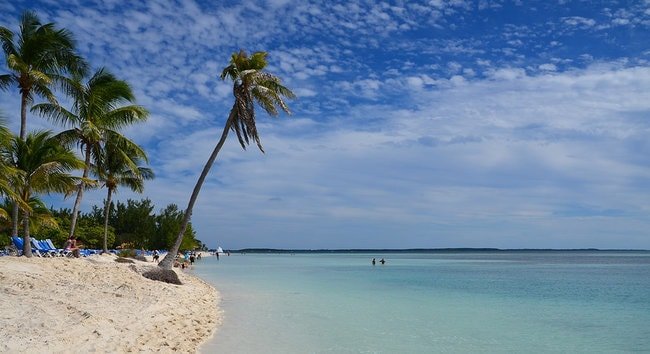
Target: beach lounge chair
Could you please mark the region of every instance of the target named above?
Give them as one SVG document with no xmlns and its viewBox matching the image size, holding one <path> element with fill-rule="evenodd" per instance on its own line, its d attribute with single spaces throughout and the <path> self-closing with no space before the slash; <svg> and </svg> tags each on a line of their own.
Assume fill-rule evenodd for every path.
<svg viewBox="0 0 650 354">
<path fill-rule="evenodd" d="M 58 257 L 58 256 L 62 256 L 61 251 L 62 250 L 58 249 L 52 245 L 51 245 L 45 240 L 41 240 L 37 242 L 42 246 L 40 247 L 49 253 L 53 256 Z"/>
<path fill-rule="evenodd" d="M 59 256 L 64 257 L 72 257 L 73 255 L 71 251 L 55 247 L 51 239 L 47 239 L 43 241 L 51 250 L 55 250 Z"/>
<path fill-rule="evenodd" d="M 7 255 L 20 256 L 22 252 L 22 249 L 18 249 L 13 242 L 13 240 L 12 239 L 12 243 L 8 246 L 5 247 L 5 252 Z"/>
<path fill-rule="evenodd" d="M 34 238 L 30 238 L 31 243 L 32 245 L 32 249 L 38 256 L 43 257 L 52 257 L 53 255 L 48 249 L 44 248 L 43 247 L 39 240 L 38 240 Z"/>
<path fill-rule="evenodd" d="M 80 254 L 82 257 L 86 257 L 97 254 L 100 252 L 98 250 L 90 249 L 82 249 L 84 248 L 80 249 Z"/>
<path fill-rule="evenodd" d="M 23 238 L 16 236 L 12 236 L 11 238 L 13 243 L 17 250 L 19 256 L 23 254 L 23 247 L 24 245 Z M 39 257 L 43 257 L 37 249 L 32 248 L 32 253 L 38 256 Z"/>
<path fill-rule="evenodd" d="M 18 256 L 22 255 L 23 245 L 22 239 L 18 237 L 14 236 L 12 236 L 11 239 L 12 243 L 15 248 L 17 252 Z"/>
</svg>

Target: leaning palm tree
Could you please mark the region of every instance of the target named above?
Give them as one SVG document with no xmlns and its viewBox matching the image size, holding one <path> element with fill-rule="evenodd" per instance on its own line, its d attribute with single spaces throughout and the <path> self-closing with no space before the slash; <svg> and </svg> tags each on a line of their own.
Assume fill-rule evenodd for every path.
<svg viewBox="0 0 650 354">
<path fill-rule="evenodd" d="M 117 186 L 125 186 L 135 192 L 140 193 L 144 190 L 144 180 L 149 180 L 154 178 L 154 172 L 149 168 L 140 166 L 142 162 L 147 163 L 147 158 L 146 153 L 137 145 L 120 136 L 110 134 L 107 139 L 102 153 L 98 162 L 95 166 L 95 173 L 98 177 L 100 182 L 107 188 L 107 196 L 104 211 L 104 226 L 103 251 L 108 253 L 108 247 L 107 243 L 109 212 L 113 193 L 117 191 Z"/>
<path fill-rule="evenodd" d="M 281 84 L 281 80 L 276 76 L 263 71 L 267 64 L 266 58 L 267 52 L 256 52 L 249 57 L 243 50 L 232 54 L 230 64 L 222 71 L 221 80 L 229 79 L 233 80 L 233 93 L 235 101 L 231 109 L 220 139 L 208 160 L 195 186 L 186 209 L 180 229 L 174 244 L 165 257 L 158 265 L 162 268 L 168 270 L 172 268 L 174 258 L 178 251 L 191 216 L 194 205 L 202 185 L 210 169 L 227 138 L 229 131 L 234 131 L 243 149 L 254 139 L 260 151 L 264 152 L 261 144 L 256 125 L 255 102 L 271 116 L 278 116 L 278 108 L 290 114 L 288 106 L 284 103 L 284 98 L 295 98 L 293 92 Z"/>
<path fill-rule="evenodd" d="M 146 120 L 148 113 L 142 106 L 124 104 L 134 102 L 135 98 L 131 88 L 127 82 L 118 79 L 106 69 L 101 68 L 84 84 L 80 75 L 63 81 L 68 95 L 73 99 L 73 108 L 69 111 L 57 104 L 45 103 L 35 105 L 32 110 L 57 123 L 73 127 L 57 135 L 63 144 L 70 145 L 75 143 L 82 149 L 85 165 L 82 176 L 82 181 L 77 187 L 77 193 L 72 213 L 71 220 L 70 237 L 74 234 L 79 210 L 84 190 L 89 187 L 85 182 L 88 178 L 92 160 L 96 161 L 101 153 L 102 143 L 107 134 L 120 135 L 117 130 L 134 123 Z"/>
<path fill-rule="evenodd" d="M 6 157 L 15 167 L 22 172 L 21 176 L 12 180 L 16 192 L 23 203 L 28 204 L 35 194 L 55 192 L 63 193 L 74 187 L 78 181 L 79 177 L 73 177 L 69 172 L 83 167 L 83 162 L 77 158 L 71 150 L 61 145 L 59 141 L 48 131 L 29 133 L 24 141 L 18 137 L 14 137 L 12 145 Z M 24 246 L 23 253 L 26 257 L 31 257 L 30 234 L 30 210 L 24 209 L 23 228 Z"/>
<path fill-rule="evenodd" d="M 0 88 L 6 89 L 13 84 L 17 85 L 21 96 L 21 112 L 20 139 L 24 140 L 27 132 L 27 107 L 32 104 L 35 95 L 41 96 L 52 102 L 57 102 L 51 88 L 54 84 L 60 81 L 65 73 L 84 73 L 88 67 L 83 59 L 75 53 L 75 41 L 71 33 L 64 29 L 57 29 L 53 23 L 42 24 L 36 14 L 31 11 L 25 11 L 22 15 L 20 25 L 20 31 L 14 34 L 10 29 L 0 26 L 0 43 L 6 57 L 7 68 L 12 73 L 0 75 Z M 18 206 L 15 205 L 13 211 L 13 234 L 17 235 L 18 221 Z"/>
</svg>

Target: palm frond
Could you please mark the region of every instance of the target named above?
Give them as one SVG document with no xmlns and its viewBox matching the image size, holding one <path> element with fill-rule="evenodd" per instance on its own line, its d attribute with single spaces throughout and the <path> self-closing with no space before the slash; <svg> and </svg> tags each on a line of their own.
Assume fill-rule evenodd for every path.
<svg viewBox="0 0 650 354">
<path fill-rule="evenodd" d="M 63 29 L 57 29 L 53 23 L 42 24 L 37 15 L 32 11 L 23 11 L 20 21 L 19 31 L 15 34 L 5 27 L 0 27 L 0 41 L 7 60 L 7 67 L 13 76 L 13 81 L 18 83 L 21 93 L 27 97 L 28 103 L 32 103 L 35 95 L 43 97 L 52 103 L 56 103 L 56 99 L 51 90 L 53 83 L 59 81 L 59 76 L 65 73 L 82 73 L 87 71 L 88 64 L 75 52 L 75 41 L 70 31 Z M 10 83 L 6 77 L 0 84 L 3 88 Z"/>
<path fill-rule="evenodd" d="M 107 129 L 119 129 L 132 124 L 145 121 L 148 117 L 149 113 L 144 107 L 135 105 L 120 107 L 108 112 L 102 117 L 104 125 Z"/>
<path fill-rule="evenodd" d="M 0 26 L 0 40 L 5 56 L 14 55 L 17 53 L 14 43 L 13 32 L 6 27 Z"/>
<path fill-rule="evenodd" d="M 0 89 L 4 90 L 8 89 L 11 85 L 15 83 L 16 81 L 14 76 L 10 74 L 3 74 L 5 75 L 0 75 Z"/>
<path fill-rule="evenodd" d="M 56 138 L 48 131 L 41 131 L 28 134 L 24 141 L 15 136 L 11 150 L 14 157 L 15 167 L 24 173 L 24 179 L 21 184 L 38 191 L 48 191 L 52 185 L 54 191 L 61 192 L 64 190 L 59 187 L 65 176 L 69 176 L 69 172 L 83 167 L 83 162 L 76 157 L 74 153 L 60 144 L 60 140 Z"/>
<path fill-rule="evenodd" d="M 42 116 L 56 124 L 65 125 L 70 125 L 77 121 L 77 117 L 76 115 L 57 104 L 47 103 L 33 105 L 30 111 L 36 113 Z"/>
<path fill-rule="evenodd" d="M 255 52 L 250 57 L 242 50 L 232 54 L 229 65 L 224 68 L 221 75 L 222 81 L 229 77 L 233 82 L 233 93 L 235 100 L 227 121 L 231 130 L 235 133 L 240 144 L 244 149 L 253 139 L 260 150 L 264 152 L 256 125 L 255 102 L 270 115 L 276 117 L 279 113 L 278 108 L 287 113 L 291 113 L 288 106 L 283 98 L 295 98 L 294 93 L 286 87 L 281 84 L 281 80 L 276 76 L 263 71 L 267 64 L 267 52 Z"/>
<path fill-rule="evenodd" d="M 110 191 L 115 191 L 119 185 L 125 186 L 138 193 L 142 192 L 144 187 L 144 180 L 154 179 L 154 172 L 149 168 L 141 166 L 142 161 L 147 161 L 147 156 L 142 148 L 128 139 L 113 131 L 108 131 L 107 134 L 103 154 L 97 164 L 95 173 Z"/>
<path fill-rule="evenodd" d="M 74 128 L 76 129 L 71 129 L 63 131 L 55 135 L 54 138 L 58 140 L 60 144 L 66 147 L 71 147 L 71 146 L 79 141 L 80 133 L 79 129 Z"/>
</svg>

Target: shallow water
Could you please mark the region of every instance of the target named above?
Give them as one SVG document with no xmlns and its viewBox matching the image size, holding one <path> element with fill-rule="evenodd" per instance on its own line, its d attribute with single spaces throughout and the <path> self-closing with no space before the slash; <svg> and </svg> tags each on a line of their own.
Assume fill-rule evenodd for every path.
<svg viewBox="0 0 650 354">
<path fill-rule="evenodd" d="M 208 257 L 198 262 L 193 272 L 214 285 L 221 293 L 224 322 L 213 339 L 201 348 L 203 353 L 370 353 L 563 352 L 580 353 L 650 351 L 650 252 L 523 252 L 465 253 L 406 254 L 402 253 L 354 254 L 235 254 L 219 259 Z M 370 265 L 371 257 L 388 259 L 385 265 Z"/>
</svg>

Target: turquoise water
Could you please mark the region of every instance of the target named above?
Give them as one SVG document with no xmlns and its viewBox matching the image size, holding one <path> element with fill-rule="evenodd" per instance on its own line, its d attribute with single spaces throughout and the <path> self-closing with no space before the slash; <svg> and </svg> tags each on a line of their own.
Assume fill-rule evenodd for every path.
<svg viewBox="0 0 650 354">
<path fill-rule="evenodd" d="M 218 260 L 208 256 L 199 262 L 193 272 L 218 288 L 222 296 L 221 306 L 224 312 L 224 323 L 213 339 L 200 349 L 205 353 L 384 353 L 552 352 L 577 353 L 650 352 L 650 252 L 499 252 L 491 253 L 418 254 L 260 254 L 232 255 Z M 371 257 L 386 258 L 387 264 L 371 266 Z"/>
</svg>

